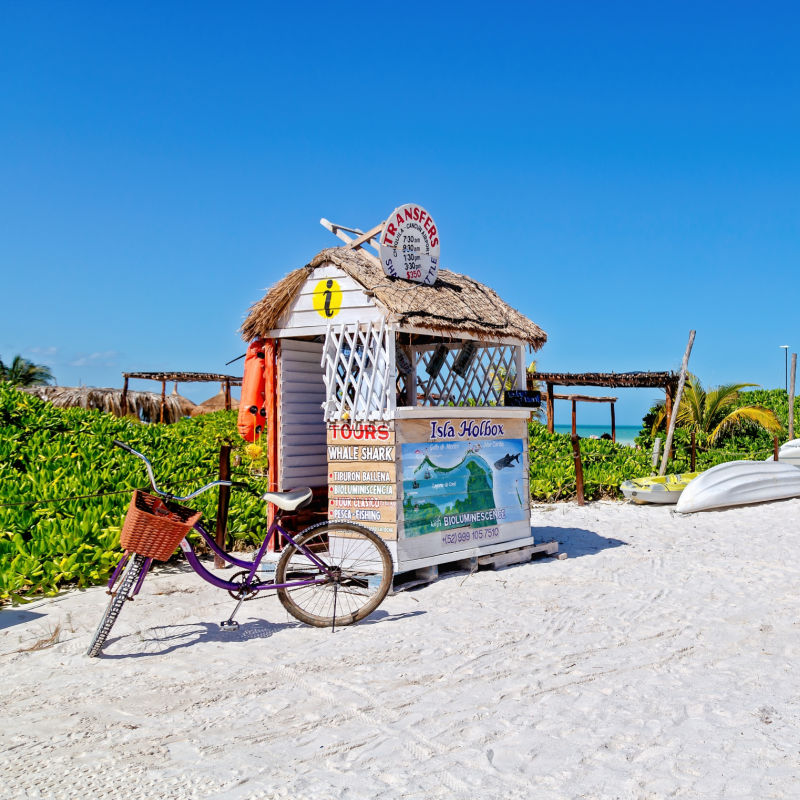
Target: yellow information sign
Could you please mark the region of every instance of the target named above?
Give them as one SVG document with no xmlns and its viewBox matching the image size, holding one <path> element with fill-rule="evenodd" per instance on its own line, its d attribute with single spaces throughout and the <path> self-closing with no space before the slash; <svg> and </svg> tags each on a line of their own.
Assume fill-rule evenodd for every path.
<svg viewBox="0 0 800 800">
<path fill-rule="evenodd" d="M 334 279 L 330 278 L 321 280 L 316 286 L 313 292 L 313 306 L 317 313 L 325 319 L 330 319 L 336 316 L 341 309 L 342 301 L 342 292 L 338 282 Z"/>
</svg>

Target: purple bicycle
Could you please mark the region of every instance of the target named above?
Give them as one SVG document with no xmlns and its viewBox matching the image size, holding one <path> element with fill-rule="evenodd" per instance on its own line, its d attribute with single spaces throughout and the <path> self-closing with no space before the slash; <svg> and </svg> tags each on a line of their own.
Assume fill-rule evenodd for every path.
<svg viewBox="0 0 800 800">
<path fill-rule="evenodd" d="M 215 481 L 183 497 L 161 490 L 156 483 L 152 466 L 146 457 L 122 442 L 114 441 L 115 445 L 140 458 L 145 464 L 152 488 L 159 497 L 135 493 L 131 509 L 144 498 L 150 504 L 140 513 L 145 525 L 123 544 L 127 551 L 109 578 L 108 589 L 111 598 L 87 652 L 91 658 L 99 654 L 125 602 L 138 594 L 154 558 L 165 560 L 176 548 L 175 539 L 159 541 L 162 514 L 180 538 L 179 545 L 191 567 L 206 581 L 228 592 L 237 602 L 231 616 L 220 624 L 223 629 L 235 630 L 239 626 L 234 617 L 243 603 L 266 591 L 275 591 L 285 609 L 301 622 L 318 627 L 349 625 L 364 619 L 380 605 L 392 585 L 393 567 L 391 555 L 383 540 L 370 530 L 353 523 L 328 521 L 312 525 L 293 535 L 282 526 L 280 511 L 291 512 L 308 505 L 312 498 L 312 489 L 304 488 L 283 492 L 267 492 L 261 498 L 280 510 L 252 560 L 243 560 L 221 549 L 199 523 L 199 515 L 179 505 L 216 486 L 235 485 L 229 481 Z M 192 528 L 199 534 L 213 553 L 241 570 L 225 580 L 206 569 L 183 534 Z M 272 576 L 261 569 L 272 537 L 282 536 L 284 546 Z M 158 541 L 154 551 L 152 541 Z"/>
</svg>

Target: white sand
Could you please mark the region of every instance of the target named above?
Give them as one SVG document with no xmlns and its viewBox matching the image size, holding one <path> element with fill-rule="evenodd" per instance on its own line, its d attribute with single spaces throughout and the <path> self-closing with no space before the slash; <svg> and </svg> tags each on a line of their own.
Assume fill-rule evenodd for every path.
<svg viewBox="0 0 800 800">
<path fill-rule="evenodd" d="M 139 599 L 126 605 L 101 659 L 83 655 L 106 600 L 101 587 L 0 612 L 0 718 L 0 795 L 5 798 L 293 798 L 753 798 L 800 797 L 799 536 L 800 499 L 777 503 L 681 517 L 664 508 L 609 503 L 539 507 L 532 517 L 543 538 L 558 537 L 568 560 L 545 560 L 493 572 L 455 573 L 430 586 L 390 597 L 366 623 L 334 633 L 302 626 L 287 617 L 274 596 L 243 606 L 239 633 L 223 634 L 216 628 L 234 602 L 190 573 L 163 570 L 149 577 Z M 16 652 L 53 632 L 62 627 L 59 643 L 38 652 Z"/>
</svg>

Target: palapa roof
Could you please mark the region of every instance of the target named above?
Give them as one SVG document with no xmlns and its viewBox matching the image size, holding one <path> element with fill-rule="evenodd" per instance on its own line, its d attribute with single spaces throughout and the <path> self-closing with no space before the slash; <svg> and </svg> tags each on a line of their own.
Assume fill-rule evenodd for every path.
<svg viewBox="0 0 800 800">
<path fill-rule="evenodd" d="M 678 382 L 680 376 L 672 372 L 634 372 L 620 373 L 571 373 L 537 372 L 532 375 L 532 380 L 563 386 L 596 386 L 618 388 L 674 388 Z"/>
<path fill-rule="evenodd" d="M 60 408 L 79 408 L 99 410 L 119 416 L 123 416 L 122 390 L 113 388 L 48 386 L 19 387 L 24 391 L 52 404 Z M 156 422 L 160 420 L 162 398 L 160 393 L 130 391 L 126 393 L 127 412 L 146 422 Z M 181 417 L 189 415 L 194 405 L 189 399 L 174 393 L 164 397 L 164 423 L 177 422 Z"/>
<path fill-rule="evenodd" d="M 444 269 L 439 270 L 436 282 L 429 286 L 390 277 L 359 250 L 345 247 L 323 249 L 309 264 L 290 273 L 270 289 L 265 296 L 251 307 L 241 329 L 244 341 L 251 341 L 278 327 L 279 321 L 315 268 L 326 263 L 332 263 L 365 288 L 366 293 L 383 306 L 400 325 L 431 330 L 432 335 L 476 338 L 482 340 L 516 339 L 527 343 L 537 350 L 547 341 L 547 334 L 536 324 L 507 304 L 490 288 L 466 276 Z"/>
<path fill-rule="evenodd" d="M 227 381 L 232 385 L 240 385 L 243 377 L 212 373 L 163 371 L 161 372 L 122 372 L 123 378 L 129 378 L 173 382 L 219 382 L 223 383 Z"/>
<path fill-rule="evenodd" d="M 226 392 L 222 390 L 212 397 L 197 405 L 191 411 L 189 415 L 193 417 L 226 409 Z M 236 407 L 239 403 L 231 399 L 231 407 Z"/>
</svg>

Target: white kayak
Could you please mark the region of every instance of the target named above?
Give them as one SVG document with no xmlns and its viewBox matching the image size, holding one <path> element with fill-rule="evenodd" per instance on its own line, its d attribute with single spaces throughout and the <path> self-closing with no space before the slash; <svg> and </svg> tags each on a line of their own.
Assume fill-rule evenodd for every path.
<svg viewBox="0 0 800 800">
<path fill-rule="evenodd" d="M 686 513 L 737 505 L 750 504 L 790 498 L 800 496 L 800 469 L 787 463 L 771 461 L 734 461 L 718 465 L 705 471 L 689 484 L 682 493 L 676 505 L 676 511 Z"/>
<path fill-rule="evenodd" d="M 784 443 L 779 449 L 778 456 L 778 461 L 792 465 L 800 468 L 800 439 L 794 439 Z M 770 456 L 766 461 L 774 460 L 774 456 Z"/>
</svg>

